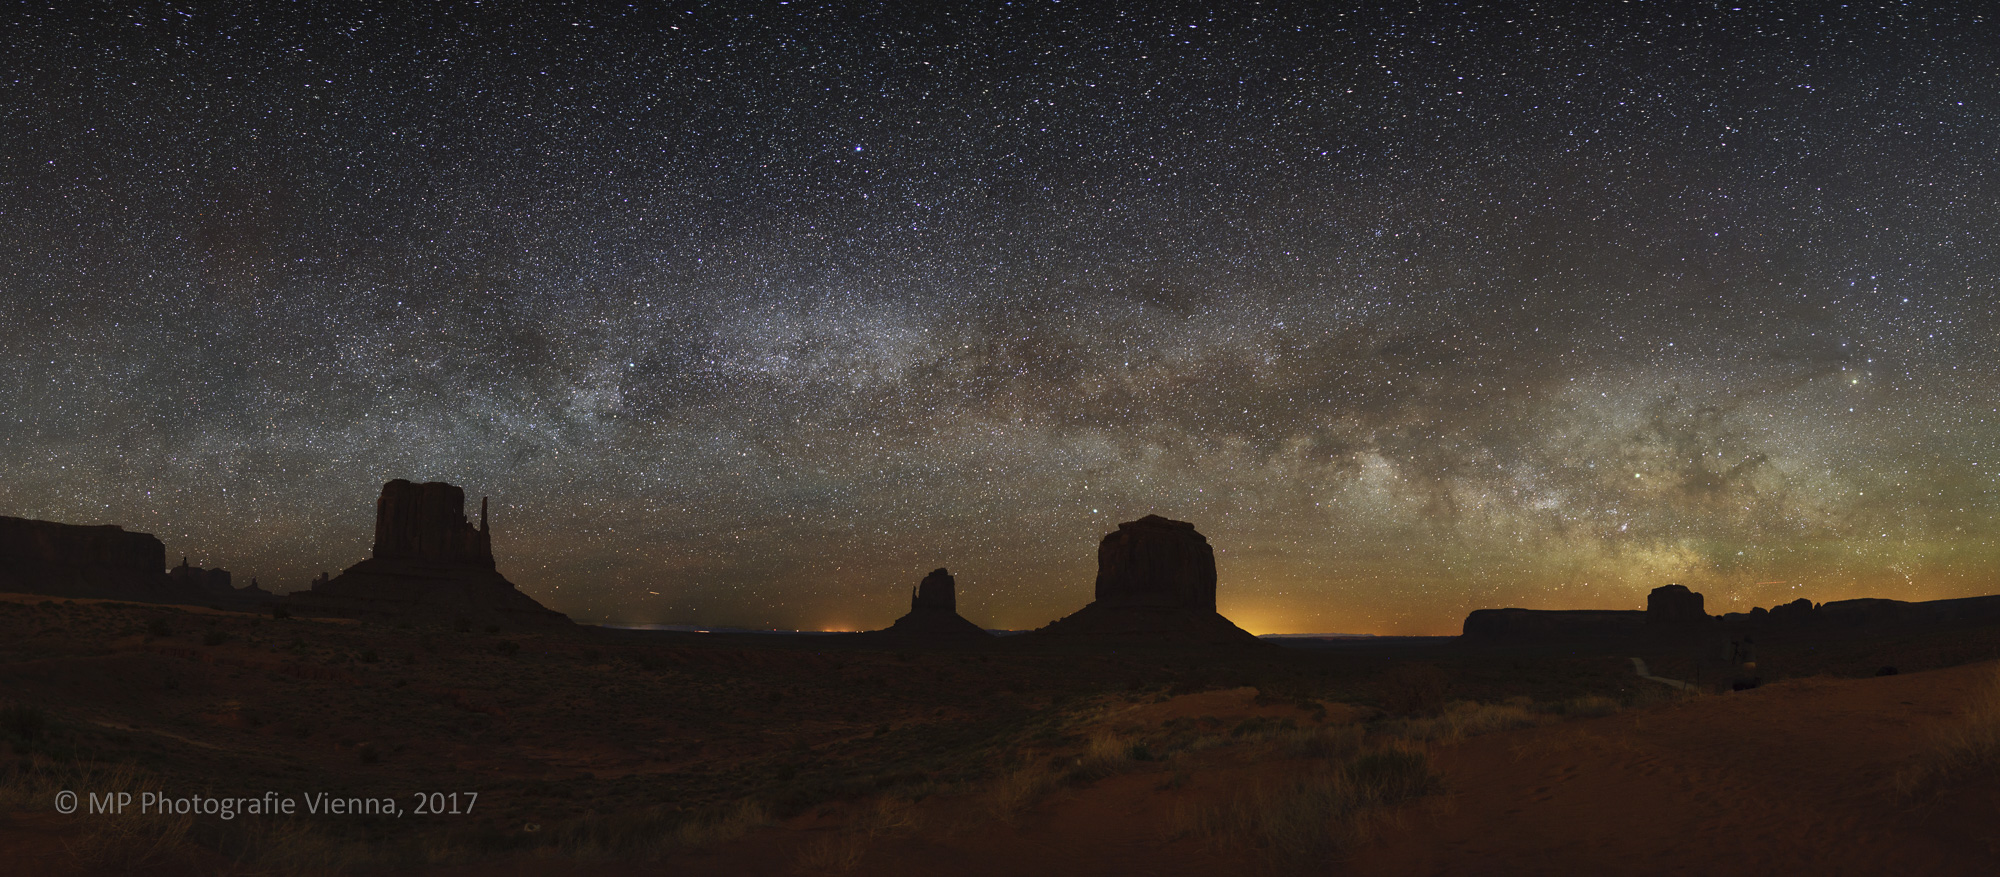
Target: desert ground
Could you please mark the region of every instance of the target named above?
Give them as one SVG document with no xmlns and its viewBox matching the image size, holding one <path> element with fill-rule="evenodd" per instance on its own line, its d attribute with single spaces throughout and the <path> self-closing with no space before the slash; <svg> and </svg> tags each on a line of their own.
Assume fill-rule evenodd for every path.
<svg viewBox="0 0 2000 877">
<path fill-rule="evenodd" d="M 836 636 L 671 633 L 593 628 L 526 634 L 414 624 L 303 619 L 129 603 L 7 595 L 0 609 L 0 855 L 20 873 L 763 874 L 1788 874 L 1993 874 L 2000 859 L 2000 628 L 1762 643 L 1759 688 L 1718 694 L 1698 652 L 1573 645 L 1478 647 L 1450 638 L 1303 641 L 1251 649 L 1060 643 L 1013 636 L 956 648 Z M 198 815 L 56 812 L 60 792 L 390 799 L 401 814 Z M 467 812 L 417 815 L 415 805 L 456 793 Z M 1656 676 L 1702 682 L 1685 691 L 1637 676 L 1634 656 Z"/>
</svg>

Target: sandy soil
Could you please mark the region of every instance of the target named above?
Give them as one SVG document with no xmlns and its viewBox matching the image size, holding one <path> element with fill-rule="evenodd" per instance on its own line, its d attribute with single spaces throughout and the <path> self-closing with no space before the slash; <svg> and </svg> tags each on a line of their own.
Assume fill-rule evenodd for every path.
<svg viewBox="0 0 2000 877">
<path fill-rule="evenodd" d="M 1314 769 L 1241 729 L 1367 727 L 1388 736 L 1400 658 L 1290 653 L 1230 661 L 1179 654 L 940 654 L 744 645 L 750 641 L 595 636 L 505 638 L 496 635 L 292 621 L 111 604 L 0 606 L 0 701 L 43 705 L 53 742 L 15 745 L 15 763 L 62 758 L 105 764 L 136 759 L 152 781 L 176 788 L 481 789 L 480 814 L 450 825 L 481 833 L 471 865 L 395 870 L 406 874 L 569 874 L 1192 875 L 1283 873 L 1248 849 L 1215 849 L 1184 831 L 1190 809 Z M 1602 718 L 1562 719 L 1430 747 L 1443 792 L 1390 812 L 1368 841 L 1306 873 L 1405 874 L 2000 874 L 2000 781 L 1964 776 L 1911 799 L 1898 795 L 1893 780 L 2000 672 L 1995 661 L 1878 678 L 1797 677 L 1741 693 L 1680 697 L 1631 675 L 1629 659 L 1608 655 L 1538 658 L 1438 654 L 1424 663 L 1450 697 L 1533 702 L 1539 710 L 1585 692 L 1641 704 Z M 562 858 L 527 834 L 530 825 L 576 825 L 599 814 L 764 800 L 777 821 L 740 837 L 650 863 Z M 21 806 L 0 815 L 0 873 L 84 874 L 71 849 L 92 843 L 79 820 Z M 1014 765 L 1065 764 L 1084 755 L 1097 733 L 1148 743 L 1155 755 L 1061 785 L 1025 810 L 995 810 L 990 789 Z M 1863 668 L 1989 647 L 1978 637 L 1845 646 L 1841 660 Z M 196 844 L 150 872 L 218 873 L 229 863 Z M 146 633 L 155 620 L 171 622 L 171 636 Z M 379 746 L 379 761 L 360 757 L 363 742 Z"/>
<path fill-rule="evenodd" d="M 1325 870 L 1362 875 L 1662 874 L 2000 874 L 2000 787 L 1974 779 L 1907 801 L 1894 790 L 1893 778 L 1975 691 L 1992 684 L 2000 665 L 1986 664 L 1860 681 L 1812 678 L 1615 715 L 1476 737 L 1434 752 L 1448 793 L 1395 813 L 1376 839 Z M 893 875 L 1058 873 L 1079 875 L 1268 873 L 1263 863 L 1169 836 L 1174 805 L 1241 784 L 1278 780 L 1287 765 L 1211 766 L 1184 790 L 1162 791 L 1159 772 L 1119 776 L 1057 797 L 1015 825 L 963 823 L 966 814 L 948 803 L 927 808 L 919 822 L 943 826 L 936 837 L 880 839 L 855 864 L 854 873 Z M 797 853 L 822 826 L 800 823 L 680 863 L 700 873 L 798 873 Z M 1244 705 L 1243 692 L 1213 692 L 1154 710 L 1182 714 Z"/>
<path fill-rule="evenodd" d="M 1893 788 L 1893 778 L 1975 691 L 1992 683 L 1998 665 L 1988 663 L 1921 673 L 1857 680 L 1806 679 L 1644 711 L 1476 738 L 1436 753 L 1452 792 L 1437 805 L 1422 809 L 1350 862 L 1356 874 L 2000 874 L 2000 796 L 1991 782 L 1967 782 L 1940 795 L 1903 801 Z"/>
</svg>

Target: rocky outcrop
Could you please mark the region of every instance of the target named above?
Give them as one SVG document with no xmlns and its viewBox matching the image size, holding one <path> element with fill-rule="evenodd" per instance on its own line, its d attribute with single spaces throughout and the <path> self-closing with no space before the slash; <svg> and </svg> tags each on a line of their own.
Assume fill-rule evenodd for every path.
<svg viewBox="0 0 2000 877">
<path fill-rule="evenodd" d="M 974 639 L 991 638 L 991 634 L 959 615 L 956 609 L 955 580 L 946 569 L 940 568 L 930 573 L 912 592 L 911 611 L 878 634 L 900 637 L 917 637 L 929 639 Z"/>
<path fill-rule="evenodd" d="M 213 569 L 193 568 L 184 555 L 180 565 L 167 572 L 169 579 L 181 587 L 189 591 L 209 595 L 223 596 L 234 594 L 236 590 L 233 586 L 230 573 L 225 569 Z"/>
<path fill-rule="evenodd" d="M 477 528 L 465 518 L 463 489 L 443 482 L 417 484 L 399 479 L 385 483 L 378 499 L 373 555 L 330 579 L 316 579 L 309 590 L 289 595 L 286 606 L 293 612 L 357 616 L 392 616 L 439 623 L 457 623 L 514 629 L 570 626 L 568 617 L 543 607 L 496 571 L 484 498 Z"/>
<path fill-rule="evenodd" d="M 1231 643 L 1260 643 L 1257 639 L 1215 611 L 1217 576 L 1212 546 L 1190 523 L 1149 515 L 1137 521 L 1123 523 L 1100 541 L 1094 602 L 1038 631 L 1036 635 L 1059 637 L 1109 637 L 1180 642 Z"/>
<path fill-rule="evenodd" d="M 175 590 L 190 600 L 218 608 L 235 609 L 250 609 L 262 607 L 276 598 L 256 584 L 254 577 L 251 584 L 241 588 L 233 587 L 231 574 L 225 569 L 207 569 L 192 567 L 185 555 L 180 565 L 168 571 L 167 577 Z"/>
<path fill-rule="evenodd" d="M 1705 613 L 1703 595 L 1678 584 L 1669 584 L 1652 590 L 1648 596 L 1645 620 L 1648 625 L 1679 625 L 1696 624 L 1708 621 L 1710 617 Z"/>
<path fill-rule="evenodd" d="M 183 602 L 196 595 L 176 586 L 164 573 L 165 548 L 162 542 L 148 533 L 128 532 L 115 525 L 87 526 L 0 516 L 0 591 L 56 596 L 161 602 Z"/>
</svg>

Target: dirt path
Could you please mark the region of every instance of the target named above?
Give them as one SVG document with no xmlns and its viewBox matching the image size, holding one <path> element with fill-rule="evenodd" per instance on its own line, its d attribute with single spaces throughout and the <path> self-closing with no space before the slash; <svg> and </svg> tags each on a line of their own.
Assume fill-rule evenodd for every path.
<svg viewBox="0 0 2000 877">
<path fill-rule="evenodd" d="M 1674 688 L 1684 690 L 1691 690 L 1693 686 L 1684 681 L 1651 675 L 1645 661 L 1637 656 L 1630 659 L 1633 663 L 1636 674 L 1641 678 L 1662 683 Z"/>
</svg>

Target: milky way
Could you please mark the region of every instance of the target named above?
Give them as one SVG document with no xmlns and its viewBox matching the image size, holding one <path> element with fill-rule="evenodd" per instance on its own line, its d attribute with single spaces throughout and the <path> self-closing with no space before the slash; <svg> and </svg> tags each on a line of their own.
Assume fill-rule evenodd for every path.
<svg viewBox="0 0 2000 877">
<path fill-rule="evenodd" d="M 1105 4 L 995 3 L 964 11 L 798 2 L 646 11 L 501 3 L 390 14 L 251 4 L 234 13 L 159 3 L 94 14 L 24 8 L 7 14 L 0 112 L 0 513 L 150 531 L 190 558 L 285 591 L 367 556 L 374 495 L 387 478 L 446 480 L 492 498 L 500 568 L 532 595 L 580 619 L 818 628 L 880 627 L 902 612 L 909 587 L 937 565 L 957 574 L 962 613 L 987 627 L 1036 627 L 1087 602 L 1100 534 L 1150 512 L 1194 522 L 1218 549 L 1221 610 L 1251 630 L 1449 633 L 1477 606 L 1637 608 L 1650 587 L 1680 581 L 1708 594 L 1710 611 L 1868 595 L 1924 599 L 1995 592 L 1996 242 L 2000 101 L 1990 20 L 1867 7 L 1628 4 L 1617 10 L 1443 7 L 1388 12 L 1245 5 L 1227 14 L 1105 11 Z"/>
</svg>

